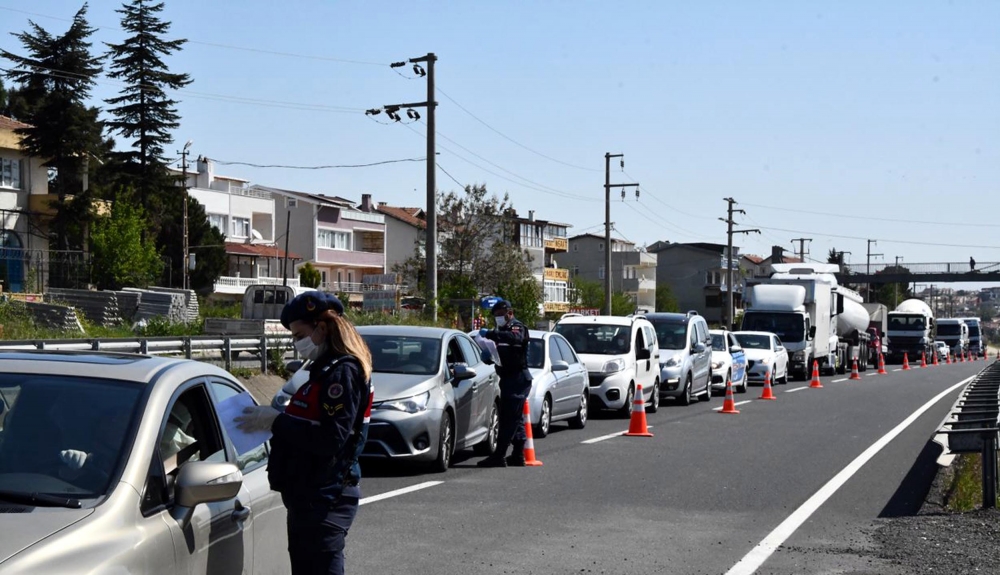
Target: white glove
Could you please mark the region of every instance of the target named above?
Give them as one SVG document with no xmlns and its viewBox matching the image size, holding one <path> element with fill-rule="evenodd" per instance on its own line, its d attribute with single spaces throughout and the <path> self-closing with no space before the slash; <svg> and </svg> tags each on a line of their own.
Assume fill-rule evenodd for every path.
<svg viewBox="0 0 1000 575">
<path fill-rule="evenodd" d="M 237 425 L 238 429 L 246 432 L 259 431 L 269 431 L 279 412 L 270 406 L 254 406 L 243 409 L 243 415 L 233 418 Z"/>
<path fill-rule="evenodd" d="M 76 471 L 81 469 L 85 464 L 88 458 L 88 454 L 82 451 L 69 449 L 71 450 L 64 450 L 60 452 L 60 460 L 71 470 Z"/>
</svg>

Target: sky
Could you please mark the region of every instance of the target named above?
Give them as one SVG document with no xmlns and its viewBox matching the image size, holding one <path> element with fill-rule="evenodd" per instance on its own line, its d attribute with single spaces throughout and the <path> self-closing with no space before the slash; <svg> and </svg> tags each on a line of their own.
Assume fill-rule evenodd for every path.
<svg viewBox="0 0 1000 575">
<path fill-rule="evenodd" d="M 980 262 L 1000 262 L 1000 95 L 1000 2 L 951 0 L 665 2 L 661 1 L 361 2 L 288 0 L 279 5 L 259 0 L 167 0 L 164 16 L 172 22 L 171 36 L 190 40 L 183 51 L 168 58 L 172 70 L 190 73 L 195 83 L 176 94 L 183 123 L 175 133 L 176 150 L 191 139 L 193 154 L 229 162 L 307 166 L 358 164 L 425 158 L 425 123 L 402 124 L 365 116 L 364 109 L 426 99 L 426 82 L 406 67 L 393 71 L 388 63 L 436 53 L 438 189 L 446 192 L 475 182 L 509 198 L 519 213 L 574 225 L 570 233 L 603 232 L 604 153 L 623 153 L 625 170 L 613 163 L 611 183 L 640 183 L 639 198 L 614 192 L 611 210 L 616 234 L 641 246 L 657 241 L 726 243 L 726 197 L 733 197 L 747 214 L 737 216 L 737 229 L 759 228 L 763 233 L 735 236 L 742 252 L 769 255 L 773 244 L 793 251 L 792 238 L 809 237 L 809 257 L 825 262 L 829 249 L 846 250 L 848 263 L 866 263 L 867 239 L 875 239 L 873 262 Z M 363 192 L 392 205 L 425 206 L 425 163 L 409 161 L 362 168 L 304 170 L 218 165 L 215 172 L 266 185 L 359 200 Z M 81 2 L 62 0 L 0 0 L 0 47 L 20 54 L 23 50 L 11 33 L 26 29 L 29 18 L 54 33 L 62 33 Z M 120 42 L 118 2 L 91 1 L 89 16 L 97 42 Z M 93 93 L 95 104 L 121 87 L 104 77 Z"/>
</svg>

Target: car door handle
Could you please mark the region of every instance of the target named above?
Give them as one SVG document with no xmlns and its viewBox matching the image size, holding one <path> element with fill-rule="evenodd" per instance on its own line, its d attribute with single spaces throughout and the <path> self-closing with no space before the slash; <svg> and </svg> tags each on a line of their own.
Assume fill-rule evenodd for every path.
<svg viewBox="0 0 1000 575">
<path fill-rule="evenodd" d="M 249 518 L 251 511 L 250 507 L 246 507 L 241 505 L 234 510 L 231 516 L 233 522 L 242 522 Z"/>
</svg>

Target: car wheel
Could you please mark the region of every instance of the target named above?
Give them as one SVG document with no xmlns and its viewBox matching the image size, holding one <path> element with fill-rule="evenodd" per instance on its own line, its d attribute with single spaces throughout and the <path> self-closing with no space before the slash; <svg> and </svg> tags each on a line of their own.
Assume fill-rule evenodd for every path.
<svg viewBox="0 0 1000 575">
<path fill-rule="evenodd" d="M 582 429 L 586 426 L 589 410 L 589 398 L 587 392 L 582 392 L 580 400 L 580 404 L 576 416 L 569 420 L 569 426 L 574 429 Z"/>
<path fill-rule="evenodd" d="M 450 465 L 454 449 L 454 439 L 452 431 L 452 425 L 450 412 L 444 411 L 442 417 L 441 426 L 439 436 L 438 455 L 436 459 L 432 462 L 431 469 L 436 472 L 443 472 L 447 471 Z"/>
<path fill-rule="evenodd" d="M 746 371 L 744 368 L 744 372 L 742 382 L 739 388 L 739 393 L 746 393 L 748 389 L 748 384 Z"/>
<path fill-rule="evenodd" d="M 492 455 L 496 449 L 499 431 L 499 418 L 498 407 L 495 402 L 492 407 L 488 423 L 487 435 L 485 439 L 474 447 L 475 452 L 480 455 L 487 456 Z"/>
<path fill-rule="evenodd" d="M 660 382 L 656 381 L 653 387 L 650 401 L 646 411 L 650 413 L 656 413 L 658 410 L 660 405 L 659 388 L 659 383 Z"/>
<path fill-rule="evenodd" d="M 534 430 L 534 437 L 539 438 L 543 438 L 547 436 L 550 430 L 551 424 L 551 399 L 547 394 L 543 400 L 539 422 L 533 426 Z"/>
<path fill-rule="evenodd" d="M 704 393 L 699 397 L 700 401 L 706 402 L 710 402 L 712 398 L 711 381 L 711 372 L 709 372 L 708 380 L 706 380 Z"/>
<path fill-rule="evenodd" d="M 692 402 L 691 392 L 692 380 L 690 373 L 685 380 L 685 386 L 683 392 L 679 398 L 680 405 L 689 406 Z"/>
<path fill-rule="evenodd" d="M 784 385 L 788 385 L 789 377 L 787 365 L 786 364 L 786 369 L 781 379 L 780 378 L 780 383 Z"/>
<path fill-rule="evenodd" d="M 630 383 L 626 396 L 626 401 L 623 406 L 619 410 L 619 415 L 626 418 L 630 417 L 632 405 L 634 401 L 635 397 L 635 386 Z"/>
</svg>

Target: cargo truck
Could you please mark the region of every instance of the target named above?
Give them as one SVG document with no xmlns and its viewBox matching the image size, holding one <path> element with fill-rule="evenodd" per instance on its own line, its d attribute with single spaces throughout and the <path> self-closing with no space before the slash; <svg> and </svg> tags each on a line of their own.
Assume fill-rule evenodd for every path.
<svg viewBox="0 0 1000 575">
<path fill-rule="evenodd" d="M 877 367 L 878 358 L 880 354 L 885 354 L 887 350 L 888 313 L 888 309 L 884 304 L 874 303 L 864 303 L 863 306 L 869 314 L 869 318 L 868 331 L 870 340 L 869 343 L 870 350 L 869 359 L 870 364 Z"/>
<path fill-rule="evenodd" d="M 888 343 L 886 360 L 895 363 L 901 363 L 905 355 L 910 360 L 919 360 L 922 352 L 929 359 L 934 351 L 934 343 L 936 335 L 936 326 L 933 311 L 926 303 L 918 299 L 908 299 L 898 305 L 895 310 L 889 312 Z"/>
<path fill-rule="evenodd" d="M 968 327 L 969 345 L 969 351 L 980 357 L 986 357 L 986 352 L 987 348 L 982 336 L 982 327 L 980 318 L 968 317 L 963 318 L 957 318 L 963 320 Z"/>
<path fill-rule="evenodd" d="M 943 318 L 936 321 L 937 332 L 936 339 L 945 343 L 952 354 L 958 356 L 966 354 L 970 351 L 970 330 L 965 320 L 957 318 Z"/>
</svg>

